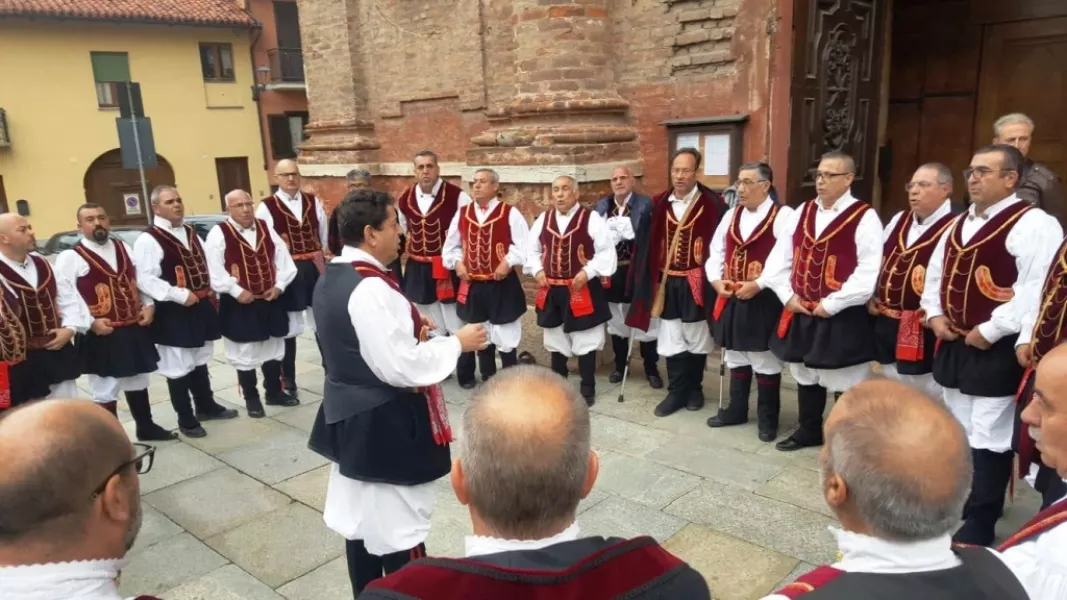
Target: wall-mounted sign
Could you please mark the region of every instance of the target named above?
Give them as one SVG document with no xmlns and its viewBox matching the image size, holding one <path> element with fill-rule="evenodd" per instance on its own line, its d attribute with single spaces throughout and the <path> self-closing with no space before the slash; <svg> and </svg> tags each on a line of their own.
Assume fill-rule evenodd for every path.
<svg viewBox="0 0 1067 600">
<path fill-rule="evenodd" d="M 136 193 L 123 193 L 123 202 L 125 209 L 125 214 L 129 216 L 135 216 L 143 214 L 140 195 Z"/>
<path fill-rule="evenodd" d="M 9 147 L 11 143 L 7 123 L 5 110 L 0 107 L 0 147 Z"/>
</svg>

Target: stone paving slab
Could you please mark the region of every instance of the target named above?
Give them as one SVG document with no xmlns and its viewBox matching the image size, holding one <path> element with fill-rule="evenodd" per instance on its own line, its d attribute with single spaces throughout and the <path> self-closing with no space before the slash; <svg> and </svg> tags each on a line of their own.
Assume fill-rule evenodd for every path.
<svg viewBox="0 0 1067 600">
<path fill-rule="evenodd" d="M 738 486 L 747 489 L 754 489 L 782 472 L 789 464 L 787 460 L 773 456 L 762 456 L 725 447 L 714 446 L 703 440 L 696 442 L 689 439 L 675 438 L 648 455 L 649 459 L 668 465 L 676 469 L 726 484 Z"/>
<path fill-rule="evenodd" d="M 307 448 L 308 437 L 306 433 L 287 426 L 285 430 L 254 443 L 219 455 L 220 459 L 237 469 L 268 484 L 274 484 L 327 464 L 327 460 Z"/>
<path fill-rule="evenodd" d="M 269 587 L 236 566 L 230 564 L 164 593 L 166 600 L 282 600 L 283 598 Z"/>
<path fill-rule="evenodd" d="M 228 560 L 188 533 L 180 533 L 141 550 L 131 552 L 127 557 L 129 564 L 122 572 L 120 582 L 120 590 L 125 596 L 151 595 L 160 596 L 165 592 L 187 582 L 192 581 L 227 564 Z"/>
<path fill-rule="evenodd" d="M 274 485 L 274 488 L 294 499 L 320 512 L 324 511 L 325 498 L 331 465 L 325 465 Z"/>
<path fill-rule="evenodd" d="M 630 457 L 610 452 L 600 453 L 600 469 L 596 484 L 597 488 L 628 499 L 660 510 L 699 485 L 702 481 L 700 477 L 678 471 L 646 459 Z"/>
<path fill-rule="evenodd" d="M 152 492 L 221 467 L 222 463 L 211 456 L 183 442 L 172 442 L 164 444 L 159 444 L 156 449 L 152 471 L 140 476 L 140 486 L 142 494 L 147 494 Z"/>
<path fill-rule="evenodd" d="M 348 575 L 346 558 L 342 556 L 289 583 L 277 589 L 278 593 L 288 600 L 352 600 L 352 592 Z"/>
<path fill-rule="evenodd" d="M 686 521 L 642 504 L 613 495 L 609 496 L 582 513 L 577 521 L 584 535 L 594 536 L 630 538 L 642 535 L 648 535 L 661 542 L 666 541 L 686 525 Z"/>
</svg>

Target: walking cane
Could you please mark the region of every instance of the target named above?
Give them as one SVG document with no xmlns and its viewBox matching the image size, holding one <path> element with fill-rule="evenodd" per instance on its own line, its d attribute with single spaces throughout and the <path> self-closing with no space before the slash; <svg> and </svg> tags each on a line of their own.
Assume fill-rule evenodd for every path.
<svg viewBox="0 0 1067 600">
<path fill-rule="evenodd" d="M 619 395 L 617 401 L 620 403 L 624 402 L 624 392 L 630 366 L 630 361 L 632 354 L 634 339 L 634 330 L 631 328 L 628 345 L 627 356 L 627 360 L 624 369 L 623 377 Z"/>
<path fill-rule="evenodd" d="M 719 409 L 722 410 L 723 402 L 724 382 L 723 384 L 725 373 L 725 349 L 720 347 L 720 357 L 719 380 Z"/>
</svg>

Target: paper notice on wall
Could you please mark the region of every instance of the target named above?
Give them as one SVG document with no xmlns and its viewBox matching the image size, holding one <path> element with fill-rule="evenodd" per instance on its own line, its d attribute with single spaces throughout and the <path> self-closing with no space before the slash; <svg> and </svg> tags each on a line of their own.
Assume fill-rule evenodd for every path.
<svg viewBox="0 0 1067 600">
<path fill-rule="evenodd" d="M 676 138 L 676 145 L 675 149 L 676 151 L 683 148 L 693 148 L 698 149 L 700 142 L 700 133 L 679 133 Z"/>
<path fill-rule="evenodd" d="M 709 176 L 728 176 L 730 173 L 730 134 L 714 134 L 705 136 L 704 161 L 704 175 Z"/>
<path fill-rule="evenodd" d="M 140 195 L 136 193 L 123 193 L 123 201 L 126 215 L 142 215 L 142 207 Z"/>
</svg>

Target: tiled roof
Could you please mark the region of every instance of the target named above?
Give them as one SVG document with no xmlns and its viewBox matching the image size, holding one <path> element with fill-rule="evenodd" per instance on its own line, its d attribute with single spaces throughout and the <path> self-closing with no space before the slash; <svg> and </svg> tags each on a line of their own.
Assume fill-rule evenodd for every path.
<svg viewBox="0 0 1067 600">
<path fill-rule="evenodd" d="M 238 6 L 234 0 L 0 0 L 0 17 L 7 16 L 41 17 L 83 20 L 124 21 L 216 26 L 253 27 L 259 26 L 255 20 Z"/>
</svg>

